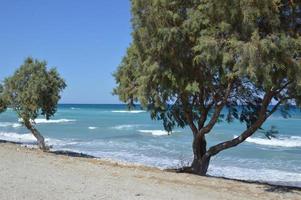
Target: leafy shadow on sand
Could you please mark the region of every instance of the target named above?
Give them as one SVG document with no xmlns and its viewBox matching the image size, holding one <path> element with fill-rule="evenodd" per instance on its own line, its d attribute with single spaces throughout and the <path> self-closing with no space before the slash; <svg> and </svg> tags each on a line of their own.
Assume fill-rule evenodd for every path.
<svg viewBox="0 0 301 200">
<path fill-rule="evenodd" d="M 271 185 L 267 185 L 265 189 L 265 191 L 269 192 L 282 193 L 295 193 L 297 191 L 301 191 L 301 188 L 295 187 L 283 186 Z"/>
<path fill-rule="evenodd" d="M 50 151 L 49 153 L 55 154 L 58 155 L 62 155 L 71 157 L 75 157 L 88 158 L 96 158 L 96 157 L 82 153 L 75 152 L 69 151 L 65 151 L 59 150 L 57 151 Z"/>
</svg>

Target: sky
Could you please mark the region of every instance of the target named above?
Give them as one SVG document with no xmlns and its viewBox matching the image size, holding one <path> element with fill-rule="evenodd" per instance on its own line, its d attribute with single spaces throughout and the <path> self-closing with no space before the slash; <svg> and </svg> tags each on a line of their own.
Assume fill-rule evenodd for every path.
<svg viewBox="0 0 301 200">
<path fill-rule="evenodd" d="M 49 67 L 56 67 L 60 74 L 66 80 L 68 87 L 64 90 L 60 103 L 120 103 L 117 96 L 112 96 L 112 91 L 115 85 L 115 81 L 111 74 L 116 70 L 122 59 L 131 41 L 130 6 L 130 0 L 0 0 L 0 82 L 6 77 L 12 75 L 14 72 L 28 56 L 47 61 Z"/>
</svg>

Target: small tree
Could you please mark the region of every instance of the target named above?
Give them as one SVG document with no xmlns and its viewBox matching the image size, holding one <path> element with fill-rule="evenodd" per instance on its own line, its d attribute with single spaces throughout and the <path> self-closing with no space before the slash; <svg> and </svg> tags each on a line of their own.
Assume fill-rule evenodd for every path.
<svg viewBox="0 0 301 200">
<path fill-rule="evenodd" d="M 194 159 L 189 170 L 195 174 L 205 175 L 211 158 L 222 151 L 238 145 L 254 134 L 275 111 L 280 109 L 285 117 L 291 104 L 300 106 L 301 94 L 301 46 L 300 29 L 301 12 L 300 1 L 260 0 L 250 1 L 242 0 L 132 0 L 133 41 L 115 75 L 117 86 L 114 91 L 126 103 L 140 102 L 142 106 L 150 111 L 152 119 L 163 120 L 163 124 L 166 130 L 170 131 L 176 126 L 189 126 L 193 134 L 193 149 Z M 211 147 L 207 147 L 206 137 L 218 121 L 223 120 L 230 122 L 237 119 L 246 124 L 246 129 L 235 138 L 231 140 L 222 142 Z"/>
<path fill-rule="evenodd" d="M 39 148 L 43 150 L 48 150 L 47 146 L 45 144 L 44 138 L 36 128 L 34 120 L 41 114 L 44 115 L 47 120 L 54 115 L 57 109 L 57 105 L 60 98 L 60 93 L 66 86 L 65 82 L 59 75 L 57 71 L 53 68 L 48 71 L 46 67 L 47 63 L 44 61 L 35 60 L 31 58 L 27 58 L 24 63 L 11 77 L 5 79 L 4 84 L 3 99 L 9 106 L 13 108 L 21 119 L 26 128 L 30 130 L 37 140 Z"/>
</svg>

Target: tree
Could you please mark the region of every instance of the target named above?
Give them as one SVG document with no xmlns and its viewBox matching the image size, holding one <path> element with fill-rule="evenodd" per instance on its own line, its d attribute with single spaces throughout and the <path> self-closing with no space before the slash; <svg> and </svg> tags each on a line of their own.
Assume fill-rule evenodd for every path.
<svg viewBox="0 0 301 200">
<path fill-rule="evenodd" d="M 254 134 L 276 110 L 280 110 L 285 118 L 291 105 L 301 106 L 301 68 L 300 57 L 301 49 L 300 28 L 301 12 L 300 1 L 260 0 L 249 1 L 241 0 L 132 0 L 132 12 L 133 40 L 117 71 L 114 75 L 117 83 L 114 93 L 118 95 L 121 100 L 131 105 L 139 101 L 141 106 L 149 110 L 152 119 L 162 120 L 166 130 L 170 131 L 176 126 L 182 127 L 189 126 L 193 134 L 193 142 L 192 146 L 194 157 L 192 164 L 186 170 L 201 175 L 205 175 L 211 158 L 222 151 L 238 145 Z M 222 142 L 211 147 L 207 147 L 206 137 L 218 121 L 223 120 L 230 122 L 237 119 L 246 125 L 246 129 L 235 138 L 231 140 Z"/>
<path fill-rule="evenodd" d="M 25 127 L 30 130 L 37 140 L 39 148 L 43 150 L 49 150 L 45 143 L 44 138 L 36 128 L 34 120 L 41 114 L 48 120 L 52 116 L 54 115 L 57 109 L 57 105 L 60 98 L 60 93 L 66 86 L 65 81 L 60 76 L 55 68 L 47 70 L 45 61 L 34 60 L 33 58 L 27 58 L 18 70 L 14 74 L 14 75 L 5 79 L 3 87 L 3 100 L 11 107 L 15 110 Z"/>
<path fill-rule="evenodd" d="M 2 96 L 3 91 L 3 87 L 0 83 L 0 113 L 1 113 L 5 111 L 7 106 L 6 105 L 6 104 L 3 99 Z"/>
</svg>

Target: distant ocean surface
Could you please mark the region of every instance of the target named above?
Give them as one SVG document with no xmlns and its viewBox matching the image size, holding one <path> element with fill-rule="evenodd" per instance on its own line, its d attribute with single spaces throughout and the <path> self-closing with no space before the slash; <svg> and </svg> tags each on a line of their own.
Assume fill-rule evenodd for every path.
<svg viewBox="0 0 301 200">
<path fill-rule="evenodd" d="M 192 132 L 188 129 L 176 129 L 170 136 L 165 132 L 161 123 L 150 119 L 149 113 L 141 110 L 127 111 L 126 106 L 122 105 L 70 105 L 64 104 L 59 106 L 55 117 L 48 121 L 42 118 L 36 119 L 37 127 L 46 138 L 46 142 L 56 150 L 69 150 L 84 153 L 101 158 L 162 168 L 171 168 L 183 166 L 192 161 Z M 293 118 L 285 119 L 277 112 L 265 123 L 264 128 L 269 129 L 273 124 L 279 132 L 276 139 L 268 140 L 262 133 L 258 132 L 238 147 L 227 150 L 212 158 L 209 170 L 209 175 L 246 180 L 261 181 L 285 185 L 301 187 L 301 112 L 296 109 L 291 112 Z M 0 139 L 21 142 L 31 145 L 35 143 L 35 139 L 26 128 L 22 127 L 14 111 L 8 110 L 7 112 L 0 114 Z M 212 133 L 207 136 L 209 146 L 234 137 L 242 132 L 246 126 L 238 122 L 228 124 L 223 122 L 216 125 Z"/>
</svg>

